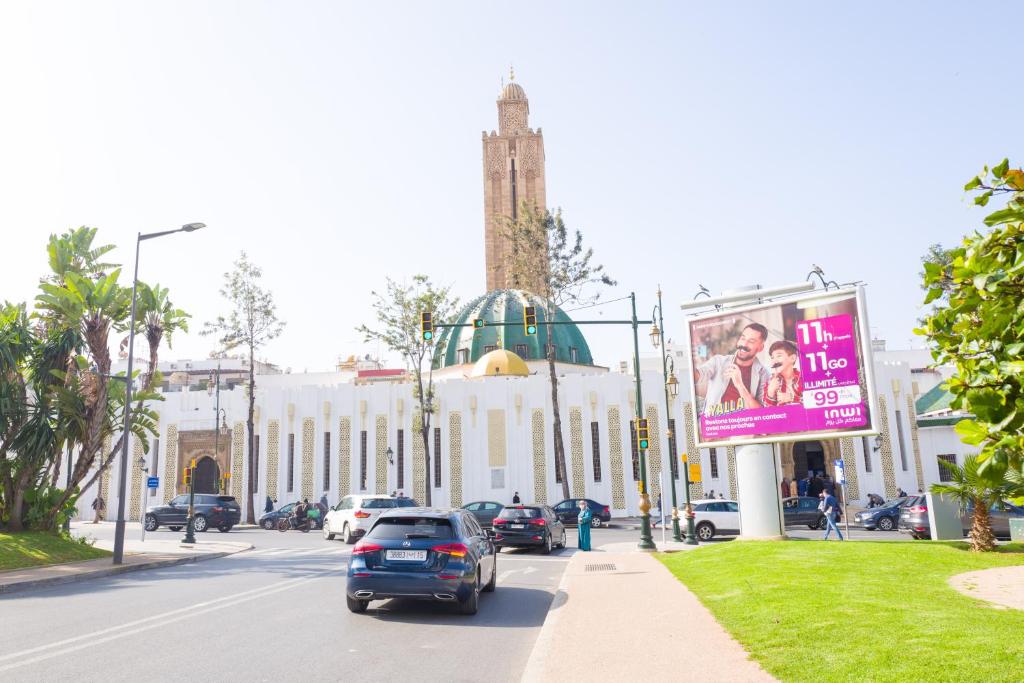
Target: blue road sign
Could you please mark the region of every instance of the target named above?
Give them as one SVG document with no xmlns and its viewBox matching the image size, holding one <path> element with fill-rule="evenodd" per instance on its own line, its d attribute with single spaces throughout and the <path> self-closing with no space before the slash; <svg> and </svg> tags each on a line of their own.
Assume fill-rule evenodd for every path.
<svg viewBox="0 0 1024 683">
<path fill-rule="evenodd" d="M 151 476 L 147 478 L 147 487 L 151 489 L 157 489 L 159 486 L 159 477 Z"/>
</svg>

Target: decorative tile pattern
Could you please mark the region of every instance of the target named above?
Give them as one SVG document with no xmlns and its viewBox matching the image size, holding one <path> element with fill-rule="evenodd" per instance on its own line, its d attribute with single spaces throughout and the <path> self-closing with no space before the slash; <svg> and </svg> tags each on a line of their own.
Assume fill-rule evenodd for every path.
<svg viewBox="0 0 1024 683">
<path fill-rule="evenodd" d="M 626 501 L 624 491 L 624 478 L 621 416 L 619 406 L 615 405 L 607 407 L 609 461 L 612 483 L 612 508 L 621 510 L 626 508 Z"/>
<path fill-rule="evenodd" d="M 920 446 L 915 402 L 912 396 L 906 396 L 907 414 L 911 427 L 911 433 L 912 447 L 914 456 L 916 477 L 919 490 L 925 490 L 925 485 Z"/>
<path fill-rule="evenodd" d="M 461 507 L 463 503 L 463 460 L 462 437 L 462 420 L 460 412 L 452 411 L 449 415 L 449 473 L 450 505 L 454 507 Z"/>
<path fill-rule="evenodd" d="M 700 463 L 700 452 L 696 445 L 695 429 L 692 411 L 692 405 L 689 403 L 684 403 L 682 407 L 683 413 L 686 449 L 686 453 L 688 458 L 687 465 L 691 462 Z M 704 498 L 703 482 L 692 482 L 689 487 L 691 500 L 698 500 Z M 702 481 L 706 474 L 702 472 Z"/>
<path fill-rule="evenodd" d="M 578 407 L 571 407 L 569 411 L 570 451 L 572 474 L 572 496 L 580 498 L 586 497 L 585 488 L 585 480 L 584 457 L 582 425 L 582 409 Z"/>
<path fill-rule="evenodd" d="M 413 412 L 412 431 L 413 481 L 414 498 L 421 503 L 425 501 L 427 485 L 427 477 L 422 429 L 423 425 L 421 413 L 417 410 Z"/>
<path fill-rule="evenodd" d="M 890 438 L 889 423 L 886 398 L 884 394 L 880 394 L 878 398 L 878 419 L 882 440 L 880 452 L 886 499 L 895 498 L 898 490 L 895 480 L 895 468 L 893 459 L 892 444 Z"/>
<path fill-rule="evenodd" d="M 131 481 L 130 486 L 131 488 L 128 520 L 141 520 L 142 477 L 145 471 L 137 465 L 138 461 L 145 455 L 142 440 L 133 437 L 133 454 L 131 460 Z"/>
<path fill-rule="evenodd" d="M 301 492 L 302 498 L 314 501 L 318 498 L 314 493 L 315 469 L 315 420 L 311 417 L 305 417 L 302 423 L 302 469 Z"/>
<path fill-rule="evenodd" d="M 231 495 L 235 497 L 239 504 L 244 506 L 243 500 L 248 496 L 243 496 L 244 490 L 245 473 L 244 460 L 247 437 L 246 423 L 242 421 L 235 421 L 232 433 Z"/>
<path fill-rule="evenodd" d="M 736 469 L 736 447 L 728 447 L 726 451 L 727 455 L 727 464 L 730 498 L 734 500 L 737 498 Z"/>
<path fill-rule="evenodd" d="M 110 482 L 112 466 L 111 462 L 100 476 L 100 494 L 105 504 L 104 519 L 108 519 L 114 506 L 109 494 L 110 490 Z M 112 440 L 110 436 L 104 438 L 102 451 L 99 457 L 106 457 L 110 452 L 112 448 Z"/>
<path fill-rule="evenodd" d="M 375 415 L 375 492 L 379 495 L 384 495 L 388 493 L 387 489 L 388 483 L 387 475 L 388 473 L 388 464 L 386 452 L 388 445 L 387 441 L 388 439 L 387 429 L 388 423 L 387 415 Z"/>
<path fill-rule="evenodd" d="M 280 442 L 280 420 L 269 420 L 267 427 L 267 455 L 266 478 L 266 487 L 267 495 L 274 499 L 278 498 L 279 484 L 278 480 L 279 474 Z"/>
<path fill-rule="evenodd" d="M 488 446 L 488 464 L 490 468 L 507 467 L 507 449 L 505 411 L 501 409 L 489 409 L 487 413 L 488 428 L 487 432 Z"/>
<path fill-rule="evenodd" d="M 165 443 L 164 466 L 163 497 L 163 501 L 166 505 L 176 493 L 176 488 L 178 477 L 177 467 L 178 463 L 178 428 L 176 424 L 168 424 Z"/>
<path fill-rule="evenodd" d="M 350 416 L 340 416 L 339 421 L 338 454 L 338 487 L 339 500 L 351 492 L 351 468 L 352 446 L 352 420 Z"/>
<path fill-rule="evenodd" d="M 546 459 L 544 433 L 544 409 L 533 409 L 531 417 L 531 429 L 534 477 L 534 499 L 537 503 L 546 504 Z"/>
<path fill-rule="evenodd" d="M 646 452 L 648 479 L 648 487 L 651 497 L 652 505 L 662 493 L 661 488 L 662 460 L 660 427 L 658 410 L 656 404 L 647 404 L 646 409 L 646 417 L 648 421 L 649 437 L 649 447 Z"/>
<path fill-rule="evenodd" d="M 847 481 L 846 487 L 847 501 L 860 499 L 855 446 L 852 438 L 844 438 L 840 440 L 841 455 L 843 459 L 845 476 Z"/>
</svg>

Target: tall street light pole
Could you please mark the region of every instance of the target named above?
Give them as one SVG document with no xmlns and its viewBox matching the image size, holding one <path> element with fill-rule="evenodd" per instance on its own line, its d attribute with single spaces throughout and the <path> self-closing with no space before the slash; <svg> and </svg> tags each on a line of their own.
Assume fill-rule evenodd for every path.
<svg viewBox="0 0 1024 683">
<path fill-rule="evenodd" d="M 657 547 L 652 539 L 650 513 L 651 504 L 648 493 L 646 463 L 646 449 L 640 449 L 638 443 L 640 478 L 642 490 L 640 494 L 641 532 L 638 549 L 648 551 L 656 551 Z M 635 293 L 630 293 L 632 308 L 632 323 L 634 346 L 634 363 L 636 415 L 638 419 L 643 417 L 643 408 L 639 359 L 638 326 Z"/>
<path fill-rule="evenodd" d="M 142 241 L 180 232 L 191 232 L 206 227 L 204 223 L 189 223 L 177 229 L 144 234 L 138 232 L 137 239 L 130 316 L 128 347 L 128 362 L 126 376 L 126 384 L 119 478 L 118 483 L 118 514 L 115 526 L 115 534 L 113 556 L 113 564 L 123 564 L 125 525 L 124 512 L 129 461 L 128 456 L 128 444 L 130 433 L 130 411 L 133 383 L 133 366 L 136 307 L 140 245 Z"/>
</svg>

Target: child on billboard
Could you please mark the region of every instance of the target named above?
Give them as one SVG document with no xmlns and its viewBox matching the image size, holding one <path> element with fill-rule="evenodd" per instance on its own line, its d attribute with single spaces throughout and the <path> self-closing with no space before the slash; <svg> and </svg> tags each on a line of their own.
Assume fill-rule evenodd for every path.
<svg viewBox="0 0 1024 683">
<path fill-rule="evenodd" d="M 769 349 L 771 375 L 767 384 L 761 401 L 763 406 L 779 406 L 793 403 L 798 404 L 802 403 L 802 386 L 798 364 L 799 350 L 793 342 L 786 340 L 781 340 L 773 343 Z"/>
</svg>

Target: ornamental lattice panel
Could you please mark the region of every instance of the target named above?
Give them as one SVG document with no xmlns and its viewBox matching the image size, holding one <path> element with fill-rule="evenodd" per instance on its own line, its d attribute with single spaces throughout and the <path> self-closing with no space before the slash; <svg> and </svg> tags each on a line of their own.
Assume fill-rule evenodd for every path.
<svg viewBox="0 0 1024 683">
<path fill-rule="evenodd" d="M 691 403 L 683 403 L 683 413 L 687 460 L 686 467 L 691 463 L 701 463 L 700 452 L 696 445 L 696 435 Z M 691 500 L 699 500 L 704 498 L 703 480 L 705 475 L 702 471 L 701 482 L 692 482 L 690 485 L 690 494 Z"/>
<path fill-rule="evenodd" d="M 622 430 L 620 408 L 616 406 L 608 406 L 607 411 L 609 454 L 609 462 L 611 470 L 612 484 L 612 506 L 616 509 L 626 509 L 624 486 Z"/>
<path fill-rule="evenodd" d="M 175 494 L 176 490 L 178 455 L 178 428 L 176 424 L 169 424 L 167 427 L 165 447 L 164 481 L 163 484 L 163 500 L 164 504 L 168 503 Z"/>
<path fill-rule="evenodd" d="M 244 489 L 243 485 L 245 478 L 244 458 L 247 432 L 245 422 L 235 421 L 232 434 L 231 490 L 239 505 L 243 505 Z"/>
<path fill-rule="evenodd" d="M 279 488 L 278 480 L 279 474 L 280 442 L 280 420 L 269 420 L 267 427 L 267 445 L 266 490 L 272 499 L 277 499 Z"/>
<path fill-rule="evenodd" d="M 898 490 L 895 479 L 895 471 L 889 425 L 886 397 L 880 393 L 878 407 L 878 417 L 882 439 L 881 448 L 881 460 L 886 499 L 896 498 Z"/>
<path fill-rule="evenodd" d="M 413 413 L 412 432 L 413 482 L 414 498 L 422 504 L 426 499 L 426 491 L 427 483 L 425 461 L 425 455 L 422 432 L 422 419 L 421 414 L 418 410 Z"/>
<path fill-rule="evenodd" d="M 923 491 L 925 487 L 919 437 L 915 402 L 912 397 L 908 395 L 906 399 L 908 419 L 911 427 L 911 436 L 915 465 L 915 471 L 918 485 L 918 489 Z"/>
<path fill-rule="evenodd" d="M 726 449 L 727 458 L 728 480 L 731 500 L 736 500 L 737 496 L 736 471 L 736 448 L 731 446 Z"/>
<path fill-rule="evenodd" d="M 662 456 L 660 445 L 661 441 L 659 415 L 656 405 L 649 403 L 646 407 L 646 417 L 648 421 L 649 437 L 649 447 L 647 451 L 648 486 L 651 492 L 651 499 L 652 505 L 662 494 L 661 486 Z"/>
<path fill-rule="evenodd" d="M 840 442 L 841 455 L 843 459 L 845 476 L 847 481 L 846 486 L 847 500 L 856 500 L 860 498 L 859 489 L 859 482 L 857 472 L 857 466 L 854 442 L 852 438 L 842 438 Z"/>
<path fill-rule="evenodd" d="M 387 488 L 388 483 L 387 478 L 388 463 L 386 454 L 387 446 L 387 415 L 375 415 L 375 492 L 379 495 L 384 495 L 388 493 Z"/>
<path fill-rule="evenodd" d="M 576 498 L 586 498 L 585 486 L 584 449 L 582 427 L 582 410 L 578 407 L 570 408 L 569 414 L 570 448 L 572 472 L 572 495 Z"/>
<path fill-rule="evenodd" d="M 352 425 L 351 416 L 340 416 L 339 420 L 338 453 L 338 487 L 339 501 L 351 492 L 351 483 Z"/>
<path fill-rule="evenodd" d="M 462 422 L 461 413 L 454 411 L 449 413 L 449 461 L 450 503 L 452 507 L 461 507 L 463 503 L 463 459 L 462 436 Z"/>
<path fill-rule="evenodd" d="M 109 493 L 110 489 L 111 466 L 108 466 L 101 475 L 100 480 L 100 495 L 106 505 L 103 518 L 107 519 L 111 512 L 112 504 Z M 112 440 L 110 436 L 104 438 L 101 457 L 107 457 L 112 448 Z"/>
<path fill-rule="evenodd" d="M 534 501 L 540 504 L 546 504 L 547 500 L 546 490 L 546 466 L 544 428 L 544 409 L 533 409 L 531 416 L 531 436 L 533 457 Z"/>
<path fill-rule="evenodd" d="M 142 478 L 144 474 L 144 470 L 138 466 L 139 459 L 144 457 L 145 453 L 142 441 L 133 437 L 133 456 L 131 460 L 131 490 L 129 512 L 128 519 L 132 520 L 139 519 L 141 522 L 142 498 Z"/>
<path fill-rule="evenodd" d="M 301 494 L 303 499 L 313 501 L 319 497 L 314 495 L 315 469 L 315 418 L 305 417 L 302 423 L 302 471 Z"/>
</svg>

